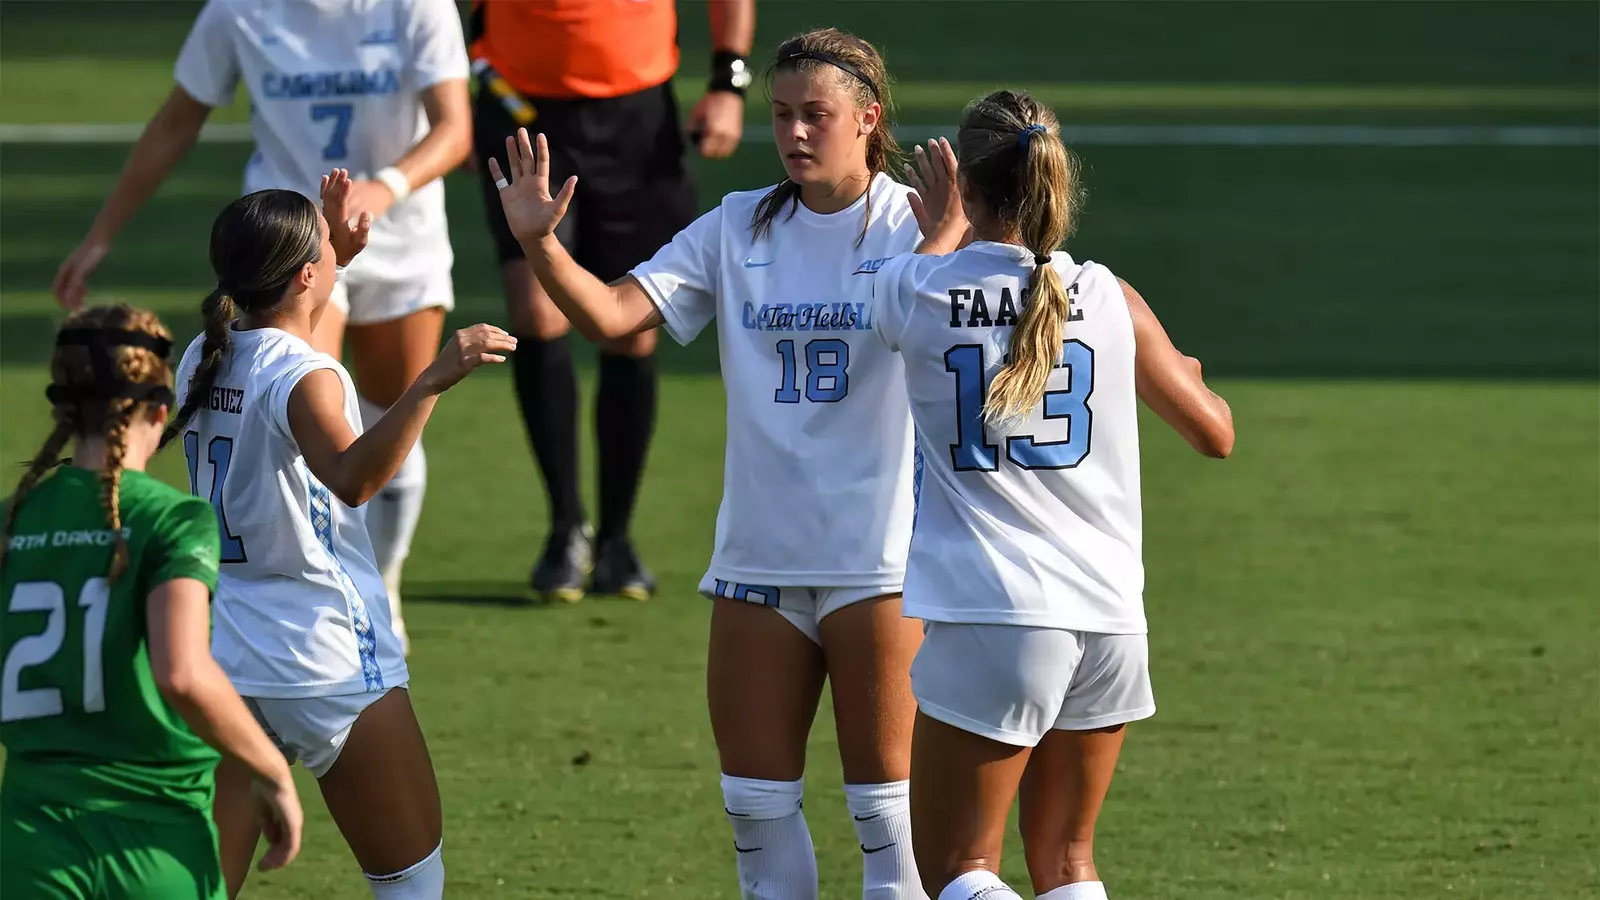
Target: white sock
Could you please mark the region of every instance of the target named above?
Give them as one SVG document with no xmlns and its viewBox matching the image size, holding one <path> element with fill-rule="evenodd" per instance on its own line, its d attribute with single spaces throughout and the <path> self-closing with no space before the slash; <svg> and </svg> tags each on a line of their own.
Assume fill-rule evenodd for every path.
<svg viewBox="0 0 1600 900">
<path fill-rule="evenodd" d="M 722 785 L 726 810 L 733 828 L 742 900 L 817 900 L 818 880 L 814 847 L 802 812 L 803 780 L 780 782 L 735 777 L 723 774 Z"/>
<path fill-rule="evenodd" d="M 845 784 L 846 801 L 863 851 L 863 900 L 927 900 L 920 883 L 914 859 L 909 820 L 909 781 L 877 784 Z"/>
<path fill-rule="evenodd" d="M 1073 883 L 1061 886 L 1038 896 L 1037 900 L 1108 900 L 1103 882 L 1099 881 Z"/>
<path fill-rule="evenodd" d="M 424 859 L 401 871 L 387 875 L 366 874 L 374 899 L 379 900 L 442 900 L 445 882 L 445 869 L 441 855 L 442 843 Z"/>
<path fill-rule="evenodd" d="M 987 870 L 980 869 L 965 872 L 947 885 L 940 893 L 938 900 L 1021 900 L 1020 896 L 1010 888 L 994 873 Z"/>
<path fill-rule="evenodd" d="M 400 594 L 401 573 L 420 517 L 427 481 L 425 452 L 419 439 L 393 478 L 367 503 L 366 522 L 377 565 L 384 580 L 389 601 L 391 627 L 408 650 L 408 641 L 401 611 Z M 364 423 L 368 428 L 384 414 L 384 409 L 362 398 L 360 402 Z"/>
</svg>

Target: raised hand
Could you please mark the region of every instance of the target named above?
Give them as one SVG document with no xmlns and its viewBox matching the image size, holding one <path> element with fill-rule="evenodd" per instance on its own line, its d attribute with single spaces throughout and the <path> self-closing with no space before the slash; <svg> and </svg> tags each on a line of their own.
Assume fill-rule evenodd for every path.
<svg viewBox="0 0 1600 900">
<path fill-rule="evenodd" d="M 504 363 L 507 358 L 501 354 L 516 350 L 517 339 L 498 327 L 486 324 L 479 324 L 456 332 L 446 344 L 439 356 L 422 374 L 419 379 L 432 393 L 442 393 L 457 384 L 480 365 Z"/>
<path fill-rule="evenodd" d="M 566 212 L 573 196 L 577 182 L 577 176 L 569 177 L 555 196 L 549 192 L 549 155 L 547 141 L 543 134 L 538 135 L 536 151 L 526 129 L 519 128 L 515 136 L 505 139 L 510 170 L 509 176 L 501 170 L 498 159 L 488 159 L 488 169 L 498 188 L 502 208 L 510 230 L 519 242 L 536 242 L 552 234 Z"/>
<path fill-rule="evenodd" d="M 78 246 L 59 268 L 52 286 L 53 292 L 59 304 L 65 309 L 76 310 L 82 308 L 87 291 L 87 280 L 108 253 L 109 244 L 91 236 Z"/>
<path fill-rule="evenodd" d="M 371 213 L 363 211 L 352 224 L 350 206 L 353 183 L 346 169 L 335 169 L 321 178 L 320 194 L 323 205 L 323 213 L 329 228 L 329 240 L 334 248 L 337 265 L 346 266 L 367 245 L 372 219 Z"/>
<path fill-rule="evenodd" d="M 948 242 L 951 250 L 969 227 L 961 202 L 957 177 L 958 166 L 954 151 L 947 139 L 939 138 L 927 141 L 926 150 L 920 145 L 915 148 L 915 165 L 907 164 L 905 168 L 906 179 L 916 192 L 908 198 L 924 239 Z"/>
</svg>

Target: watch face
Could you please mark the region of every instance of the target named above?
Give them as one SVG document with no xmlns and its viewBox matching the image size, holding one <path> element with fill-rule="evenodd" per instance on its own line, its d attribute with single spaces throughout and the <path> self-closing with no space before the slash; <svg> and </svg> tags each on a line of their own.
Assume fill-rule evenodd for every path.
<svg viewBox="0 0 1600 900">
<path fill-rule="evenodd" d="M 731 74 L 731 82 L 734 87 L 742 89 L 748 87 L 754 78 L 744 60 L 734 60 L 730 66 Z"/>
</svg>

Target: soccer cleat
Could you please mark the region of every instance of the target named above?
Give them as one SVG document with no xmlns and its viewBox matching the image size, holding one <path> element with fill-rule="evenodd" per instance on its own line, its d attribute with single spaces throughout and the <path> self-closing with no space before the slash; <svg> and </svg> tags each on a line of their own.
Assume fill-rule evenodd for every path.
<svg viewBox="0 0 1600 900">
<path fill-rule="evenodd" d="M 590 588 L 594 593 L 617 595 L 631 599 L 642 601 L 650 599 L 656 587 L 653 577 L 640 562 L 630 541 L 626 538 L 605 540 L 598 548 Z"/>
<path fill-rule="evenodd" d="M 543 599 L 574 603 L 583 599 L 585 580 L 593 567 L 593 531 L 587 524 L 579 528 L 551 532 L 543 553 L 530 578 L 532 590 Z"/>
</svg>

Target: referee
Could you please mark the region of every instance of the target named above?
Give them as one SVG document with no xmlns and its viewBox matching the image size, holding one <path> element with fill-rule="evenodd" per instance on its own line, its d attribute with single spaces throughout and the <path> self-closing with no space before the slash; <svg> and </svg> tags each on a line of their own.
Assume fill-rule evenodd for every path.
<svg viewBox="0 0 1600 900">
<path fill-rule="evenodd" d="M 683 160 L 685 144 L 670 80 L 678 68 L 675 0 L 473 0 L 471 23 L 473 68 L 480 87 L 475 106 L 474 147 L 489 226 L 495 241 L 512 330 L 519 340 L 513 364 L 518 403 L 550 499 L 551 531 L 530 578 L 533 590 L 546 598 L 575 602 L 588 590 L 646 600 L 656 585 L 630 544 L 629 524 L 654 422 L 656 404 L 655 331 L 601 345 L 595 421 L 599 462 L 598 533 L 591 529 L 579 496 L 577 389 L 566 320 L 536 281 L 507 225 L 485 161 L 496 156 L 505 168 L 505 138 L 521 125 L 549 136 L 552 184 L 579 176 L 576 198 L 557 235 L 578 263 L 609 282 L 650 257 L 696 217 L 699 203 Z M 743 93 L 751 78 L 745 64 L 754 32 L 754 0 L 709 0 L 714 52 L 709 90 L 689 114 L 689 130 L 702 157 L 723 158 L 734 152 L 742 135 Z"/>
</svg>

